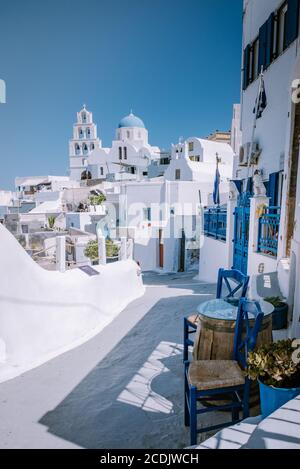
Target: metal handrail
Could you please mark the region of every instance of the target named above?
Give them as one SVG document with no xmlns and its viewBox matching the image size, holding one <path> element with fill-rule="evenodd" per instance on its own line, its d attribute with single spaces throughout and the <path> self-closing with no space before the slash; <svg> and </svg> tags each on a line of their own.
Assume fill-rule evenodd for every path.
<svg viewBox="0 0 300 469">
<path fill-rule="evenodd" d="M 280 223 L 281 207 L 275 206 L 265 207 L 265 212 L 259 218 L 258 243 L 258 252 L 275 257 L 277 257 L 278 249 L 278 242 Z"/>
<path fill-rule="evenodd" d="M 204 216 L 204 234 L 209 237 L 212 237 L 218 240 L 226 241 L 227 216 L 227 208 L 215 207 L 217 208 L 210 208 L 205 211 Z"/>
</svg>

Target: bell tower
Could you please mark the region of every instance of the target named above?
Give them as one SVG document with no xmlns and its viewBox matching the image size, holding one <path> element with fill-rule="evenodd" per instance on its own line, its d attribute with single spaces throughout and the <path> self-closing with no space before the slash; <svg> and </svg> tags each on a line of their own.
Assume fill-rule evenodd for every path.
<svg viewBox="0 0 300 469">
<path fill-rule="evenodd" d="M 88 162 L 88 158 L 92 151 L 102 147 L 102 143 L 97 136 L 97 125 L 93 121 L 92 113 L 87 110 L 84 104 L 83 107 L 77 114 L 77 121 L 73 126 L 73 137 L 69 142 L 70 175 L 71 180 L 81 180 L 82 176 L 86 169 Z"/>
</svg>

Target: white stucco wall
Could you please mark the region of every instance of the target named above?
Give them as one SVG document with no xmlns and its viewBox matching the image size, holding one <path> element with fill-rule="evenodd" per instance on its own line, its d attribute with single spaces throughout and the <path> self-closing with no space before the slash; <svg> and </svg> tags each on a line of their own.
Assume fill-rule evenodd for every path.
<svg viewBox="0 0 300 469">
<path fill-rule="evenodd" d="M 221 267 L 226 269 L 231 268 L 231 265 L 228 265 L 227 243 L 222 241 L 217 240 L 205 236 L 203 245 L 200 250 L 199 271 L 199 280 L 204 282 L 213 283 L 217 282 L 218 271 Z"/>
<path fill-rule="evenodd" d="M 0 293 L 1 300 L 0 315 L 0 382 L 7 380 L 43 363 L 81 344 L 97 334 L 105 327 L 133 300 L 143 295 L 145 290 L 135 262 L 129 260 L 102 266 L 94 266 L 101 274 L 90 277 L 78 269 L 71 269 L 64 273 L 45 270 L 36 264 L 8 231 L 0 224 L 0 274 L 1 278 Z"/>
</svg>

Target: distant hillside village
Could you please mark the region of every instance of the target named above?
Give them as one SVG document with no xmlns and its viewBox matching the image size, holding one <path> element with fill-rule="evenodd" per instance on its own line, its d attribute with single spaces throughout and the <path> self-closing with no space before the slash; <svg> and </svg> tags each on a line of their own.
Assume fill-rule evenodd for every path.
<svg viewBox="0 0 300 469">
<path fill-rule="evenodd" d="M 229 268 L 233 267 L 251 276 L 251 293 L 255 294 L 255 279 L 275 272 L 281 295 L 288 300 L 290 311 L 289 320 L 294 336 L 299 335 L 300 285 L 299 276 L 300 254 L 300 186 L 298 182 L 299 162 L 300 108 L 299 100 L 292 99 L 300 82 L 300 64 L 298 44 L 298 3 L 288 0 L 283 6 L 274 0 L 266 2 L 245 2 L 243 25 L 242 105 L 234 104 L 231 132 L 215 132 L 207 138 L 192 137 L 171 146 L 169 152 L 149 143 L 147 129 L 143 121 L 132 113 L 120 120 L 115 132 L 115 138 L 109 148 L 103 148 L 92 114 L 85 105 L 78 113 L 69 145 L 69 176 L 40 176 L 16 177 L 14 192 L 0 191 L 0 220 L 18 239 L 35 260 L 49 269 L 66 268 L 133 257 L 143 271 L 174 272 L 193 270 L 200 281 L 215 282 L 218 267 Z"/>
<path fill-rule="evenodd" d="M 239 118 L 240 106 L 235 105 L 232 132 L 215 132 L 207 138 L 190 138 L 171 147 L 170 151 L 163 151 L 159 147 L 150 145 L 148 139 L 148 132 L 143 121 L 132 113 L 121 119 L 115 133 L 115 137 L 110 148 L 103 148 L 91 112 L 84 106 L 77 114 L 77 121 L 74 125 L 72 138 L 69 142 L 69 176 L 43 176 L 17 177 L 15 181 L 15 192 L 2 191 L 0 195 L 1 221 L 18 239 L 35 260 L 48 269 L 56 269 L 58 240 L 65 236 L 66 268 L 99 262 L 99 255 L 88 257 L 88 247 L 92 247 L 101 236 L 114 242 L 114 256 L 107 256 L 106 261 L 118 260 L 120 256 L 133 256 L 143 271 L 156 270 L 169 272 L 174 271 L 198 270 L 199 258 L 199 237 L 197 220 L 200 216 L 200 206 L 213 207 L 214 183 L 217 165 L 220 176 L 220 212 L 226 208 L 233 171 L 235 156 L 240 144 Z"/>
</svg>

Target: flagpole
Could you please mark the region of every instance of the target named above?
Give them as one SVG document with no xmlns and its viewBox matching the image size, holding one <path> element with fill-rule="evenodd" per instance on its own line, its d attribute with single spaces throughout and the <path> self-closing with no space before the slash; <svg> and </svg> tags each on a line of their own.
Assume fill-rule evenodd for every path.
<svg viewBox="0 0 300 469">
<path fill-rule="evenodd" d="M 219 171 L 219 166 L 220 160 L 219 155 L 220 154 L 216 153 L 216 178 Z M 220 175 L 219 173 L 218 189 L 218 199 L 219 203 L 216 204 L 218 209 L 219 207 L 220 209 L 220 194 L 219 192 L 220 188 L 219 190 L 220 179 Z"/>
<path fill-rule="evenodd" d="M 254 142 L 255 134 L 257 123 L 257 117 L 259 104 L 260 98 L 259 100 L 262 91 L 263 73 L 263 65 L 261 68 L 259 83 L 258 93 L 255 105 L 255 114 L 252 132 L 250 148 L 250 154 L 248 155 L 247 176 L 247 187 L 249 178 L 251 163 L 251 159 L 254 148 Z"/>
</svg>

